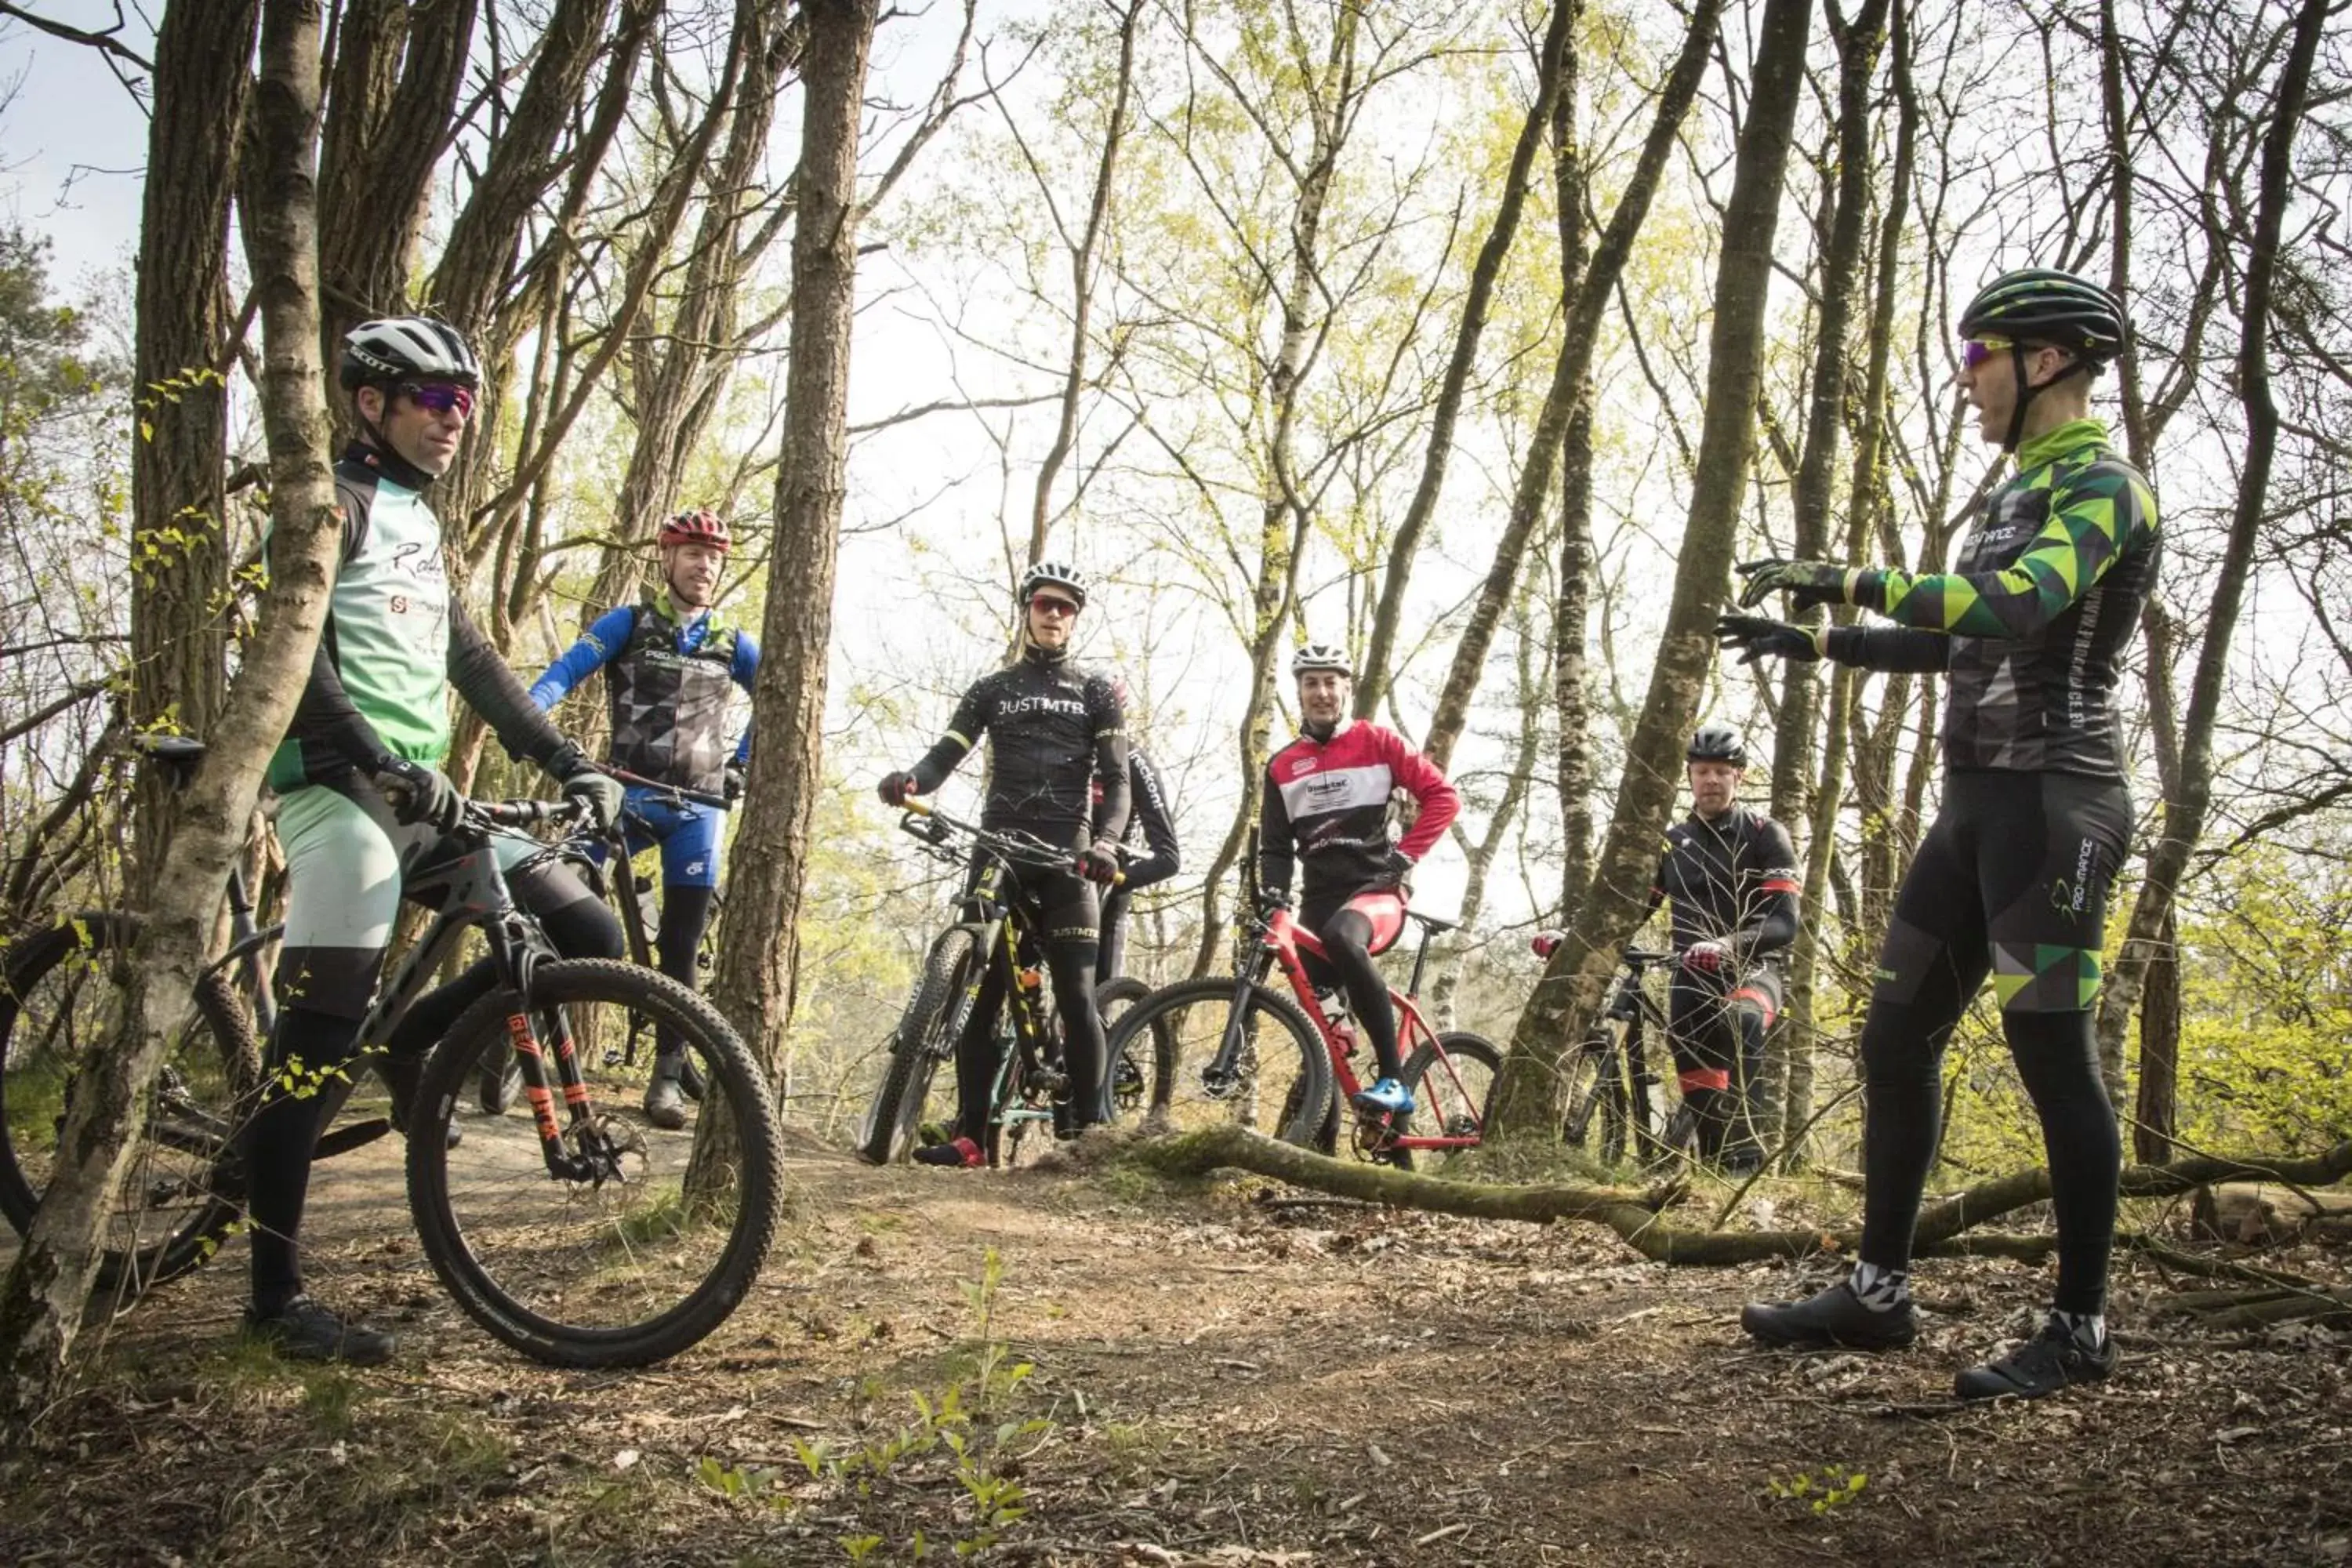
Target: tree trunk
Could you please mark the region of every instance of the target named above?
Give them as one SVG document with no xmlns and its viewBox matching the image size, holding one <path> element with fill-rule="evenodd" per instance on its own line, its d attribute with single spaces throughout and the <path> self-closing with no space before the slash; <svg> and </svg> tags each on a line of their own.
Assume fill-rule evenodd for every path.
<svg viewBox="0 0 2352 1568">
<path fill-rule="evenodd" d="M 251 102 L 256 129 L 247 144 L 257 162 L 241 218 L 265 335 L 262 409 L 270 448 L 270 584 L 198 773 L 185 792 L 170 857 L 149 875 L 140 939 L 123 969 L 124 1011 L 118 1032 L 79 1075 L 45 1200 L 0 1292 L 0 1429 L 23 1433 L 61 1390 L 110 1208 L 131 1152 L 142 1105 L 170 1042 L 184 1025 L 230 866 L 242 847 L 268 757 L 294 714 L 323 621 L 341 532 L 331 481 L 319 340 L 316 188 L 312 164 L 319 114 L 320 0 L 268 0 L 261 29 L 261 73 Z"/>
<path fill-rule="evenodd" d="M 837 551 L 845 488 L 845 419 L 855 311 L 860 116 L 878 0 L 809 0 L 800 161 L 793 178 L 797 218 L 793 248 L 793 334 L 761 653 L 752 701 L 759 733 L 732 853 L 713 998 L 776 1078 L 787 1065 L 785 1037 L 798 993 L 798 925 L 813 852 L 812 827 L 824 794 L 823 732 Z M 698 1140 L 688 1184 L 706 1191 L 731 1153 Z"/>
<path fill-rule="evenodd" d="M 249 86 L 259 0 L 180 1 L 164 11 L 156 41 L 147 179 L 144 183 L 135 304 L 134 353 L 139 437 L 132 445 L 131 721 L 142 729 L 165 725 L 203 738 L 219 714 L 226 685 L 227 560 L 225 541 L 226 366 L 234 359 L 226 305 L 227 223 L 236 169 L 236 149 Z M 177 806 L 168 783 L 151 775 L 138 789 L 134 847 L 137 865 L 151 869 L 161 866 Z"/>
<path fill-rule="evenodd" d="M 1452 351 L 1429 421 L 1429 435 L 1420 478 L 1391 546 L 1369 642 L 1358 673 L 1354 700 L 1357 718 L 1378 715 L 1392 678 L 1391 666 L 1412 563 L 1440 500 L 1458 417 L 1499 276 L 1517 232 L 1536 153 L 1563 100 L 1563 83 L 1572 72 L 1571 37 L 1583 11 L 1582 0 L 1556 0 L 1538 60 L 1537 89 L 1514 147 L 1492 226 L 1474 265 Z M 1581 226 L 1581 208 L 1560 219 Z"/>
<path fill-rule="evenodd" d="M 1470 703 L 1483 674 L 1496 626 L 1512 596 L 1529 540 L 1550 494 L 1554 468 L 1564 448 L 1570 420 L 1583 395 L 1603 316 L 1649 209 L 1682 121 L 1696 95 L 1720 19 L 1722 0 L 1696 0 L 1679 56 L 1659 94 L 1654 116 L 1634 170 L 1572 298 L 1562 300 L 1566 314 L 1562 342 L 1502 535 L 1444 680 L 1423 749 L 1432 763 L 1444 768 L 1467 721 Z"/>
<path fill-rule="evenodd" d="M 1560 898 L 1556 924 L 1572 923 L 1591 879 L 1593 832 L 1593 781 L 1592 702 L 1586 686 L 1595 550 L 1592 537 L 1593 387 L 1589 369 L 1576 394 L 1563 438 L 1558 583 L 1552 630 L 1554 700 L 1558 745 L 1555 778 L 1561 819 Z M 1576 297 L 1589 264 L 1585 153 L 1576 128 L 1580 81 L 1578 56 L 1570 50 L 1552 114 L 1556 225 L 1559 249 L 1560 298 Z"/>
<path fill-rule="evenodd" d="M 2258 197 L 2243 284 L 2242 327 L 2235 388 L 2246 414 L 2245 443 L 2231 525 L 2203 623 L 2203 636 L 2181 731 L 2178 786 L 2166 803 L 2162 829 L 2131 911 L 2126 942 L 2100 995 L 2098 1027 L 2103 1072 L 2119 1085 L 2122 1036 L 2153 961 L 2163 948 L 2165 926 L 2191 853 L 2201 837 L 2211 802 L 2214 767 L 2212 747 L 2231 645 L 2263 521 L 2281 421 L 2272 387 L 2269 349 L 2273 300 L 2284 221 L 2294 186 L 2293 145 L 2309 98 L 2314 61 L 2331 9 L 2326 0 L 2304 0 L 2295 16 L 2291 44 L 2276 89 L 2261 152 Z"/>
<path fill-rule="evenodd" d="M 1558 1060 L 1563 1045 L 1581 1037 L 1599 1014 L 1623 942 L 1641 920 L 1680 778 L 1682 751 L 1716 650 L 1712 625 L 1729 577 L 1739 508 L 1752 458 L 1773 239 L 1806 52 L 1811 0 L 1767 0 L 1760 21 L 1748 116 L 1740 138 L 1715 290 L 1705 417 L 1690 509 L 1660 652 L 1621 777 L 1615 810 L 1590 894 L 1521 1014 L 1495 1089 L 1490 1126 L 1499 1136 L 1549 1136 L 1557 1124 Z"/>
<path fill-rule="evenodd" d="M 2181 1008 L 2176 907 L 2166 909 L 2158 944 L 2146 967 L 2140 1019 L 2139 1070 L 2133 1134 L 2135 1153 L 2146 1163 L 2171 1158 L 2175 1146 Z"/>
</svg>

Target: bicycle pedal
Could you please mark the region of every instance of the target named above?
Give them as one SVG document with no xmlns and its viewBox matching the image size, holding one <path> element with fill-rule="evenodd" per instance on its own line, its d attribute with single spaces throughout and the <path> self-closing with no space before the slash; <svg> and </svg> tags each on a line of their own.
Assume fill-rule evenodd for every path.
<svg viewBox="0 0 2352 1568">
<path fill-rule="evenodd" d="M 1034 1093 L 1048 1097 L 1067 1094 L 1071 1082 L 1066 1074 L 1047 1069 L 1041 1069 L 1029 1078 L 1029 1087 Z"/>
</svg>

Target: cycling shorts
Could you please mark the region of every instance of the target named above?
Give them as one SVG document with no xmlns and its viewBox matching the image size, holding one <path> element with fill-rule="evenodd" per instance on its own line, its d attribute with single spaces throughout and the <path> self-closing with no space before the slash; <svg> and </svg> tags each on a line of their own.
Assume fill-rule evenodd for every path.
<svg viewBox="0 0 2352 1568">
<path fill-rule="evenodd" d="M 627 847 L 632 856 L 658 844 L 661 853 L 665 888 L 716 888 L 719 883 L 724 830 L 728 813 L 719 808 L 676 801 L 667 793 L 634 787 L 627 791 L 624 819 Z M 600 863 L 605 858 L 601 841 L 591 852 Z"/>
</svg>

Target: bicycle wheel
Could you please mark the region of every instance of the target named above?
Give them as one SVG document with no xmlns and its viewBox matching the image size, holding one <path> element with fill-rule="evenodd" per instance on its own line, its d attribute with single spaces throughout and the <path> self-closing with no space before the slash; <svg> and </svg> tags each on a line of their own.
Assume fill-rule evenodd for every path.
<svg viewBox="0 0 2352 1568">
<path fill-rule="evenodd" d="M 259 1079 L 259 1051 L 249 1014 L 222 973 L 213 972 L 197 983 L 194 1016 L 169 1049 L 142 1115 L 123 1181 L 109 1214 L 97 1283 L 100 1297 L 120 1304 L 195 1267 L 214 1252 L 240 1215 L 226 1163 L 241 1113 Z M 16 943 L 0 976 L 0 1209 L 20 1235 L 26 1230 L 53 1167 L 67 1111 L 82 1064 L 118 1025 L 122 994 L 119 974 L 138 931 L 130 916 L 90 913 Z"/>
<path fill-rule="evenodd" d="M 1167 1069 L 1153 1044 L 1130 1037 L 1124 1047 L 1111 1048 L 1109 1059 L 1113 1101 L 1119 1119 L 1126 1120 L 1144 1113 L 1162 1098 L 1160 1088 Z M 1108 1037 L 1129 1008 L 1150 994 L 1150 986 L 1134 976 L 1123 976 L 1097 987 L 1097 1001 Z"/>
<path fill-rule="evenodd" d="M 1569 1146 L 1609 1161 L 1617 1157 L 1606 1151 L 1612 1127 L 1621 1151 L 1622 1136 L 1622 1083 L 1612 1081 L 1620 1061 L 1606 1030 L 1592 1036 L 1572 1054 L 1565 1067 L 1563 1140 Z"/>
<path fill-rule="evenodd" d="M 1230 1121 L 1298 1146 L 1312 1147 L 1326 1121 L 1333 1094 L 1330 1063 L 1323 1038 L 1293 1001 L 1261 984 L 1247 987 L 1238 1019 L 1243 1037 L 1231 1082 L 1213 1086 L 1203 1079 L 1234 1016 L 1235 979 L 1214 977 L 1183 981 L 1161 989 L 1123 1014 L 1110 1040 L 1113 1059 L 1148 1035 L 1156 1061 L 1162 1061 L 1147 1124 L 1161 1131 L 1186 1132 Z"/>
<path fill-rule="evenodd" d="M 468 1009 L 426 1064 L 407 1171 L 411 1207 L 427 1258 L 461 1309 L 498 1339 L 538 1361 L 566 1366 L 629 1367 L 662 1361 L 698 1342 L 727 1319 L 751 1287 L 772 1241 L 783 1184 L 772 1103 L 763 1073 L 730 1026 L 703 999 L 659 973 L 614 960 L 543 962 L 532 974 L 534 1032 L 551 1042 L 581 1010 L 604 1005 L 640 1011 L 675 1031 L 706 1081 L 686 1131 L 661 1131 L 635 1112 L 634 1079 L 577 1050 L 594 1116 L 573 1125 L 568 1106 L 553 1105 L 563 1152 L 584 1165 L 583 1173 L 551 1177 L 533 1117 L 473 1121 L 454 1150 L 439 1134 L 488 1056 L 510 1049 L 509 1022 L 521 1005 L 513 991 L 498 990 Z M 554 1094 L 555 1061 L 548 1060 L 545 1078 Z"/>
<path fill-rule="evenodd" d="M 971 931 L 953 928 L 933 943 L 913 996 L 894 1034 L 883 1076 L 862 1120 L 854 1148 L 859 1159 L 877 1165 L 907 1159 L 928 1111 L 943 1111 L 942 1121 L 952 1117 L 953 1106 L 930 1107 L 931 1088 L 940 1064 L 952 1057 L 954 1043 L 948 1031 L 955 1003 L 970 986 L 978 963 L 978 945 Z"/>
<path fill-rule="evenodd" d="M 1414 1113 L 1397 1120 L 1397 1134 L 1477 1139 L 1482 1136 L 1495 1082 L 1501 1067 L 1501 1051 L 1484 1037 L 1469 1031 L 1447 1031 L 1417 1047 L 1403 1066 L 1402 1081 L 1418 1102 Z M 1410 1169 L 1413 1151 L 1395 1148 L 1387 1156 L 1402 1168 Z"/>
</svg>

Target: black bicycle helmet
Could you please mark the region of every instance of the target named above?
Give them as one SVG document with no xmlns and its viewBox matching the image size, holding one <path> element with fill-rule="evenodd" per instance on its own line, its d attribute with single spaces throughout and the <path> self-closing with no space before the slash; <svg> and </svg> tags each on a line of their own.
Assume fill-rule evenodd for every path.
<svg viewBox="0 0 2352 1568">
<path fill-rule="evenodd" d="M 1998 336 L 2035 344 L 2049 344 L 2072 351 L 2089 363 L 2104 363 L 2122 352 L 2126 326 L 2120 301 L 2105 289 L 2069 273 L 2049 268 L 2029 268 L 2004 273 L 1982 289 L 1963 310 L 1958 326 L 1963 338 Z"/>
<path fill-rule="evenodd" d="M 1057 587 L 1070 595 L 1081 610 L 1085 609 L 1088 595 L 1088 578 L 1082 570 L 1066 562 L 1045 560 L 1029 566 L 1020 579 L 1016 595 L 1017 602 L 1025 605 L 1038 587 L 1049 585 Z"/>
<path fill-rule="evenodd" d="M 450 325 L 431 318 L 419 316 L 373 320 L 361 324 L 345 335 L 339 368 L 339 383 L 347 392 L 367 384 L 388 386 L 407 383 L 449 383 L 478 389 L 481 378 L 479 363 L 465 339 Z"/>
<path fill-rule="evenodd" d="M 1958 324 L 1961 337 L 2008 339 L 2017 390 L 2002 450 L 2014 452 L 2021 438 L 2027 406 L 2037 395 L 2076 373 L 2092 377 L 2121 353 L 2127 326 L 2120 302 L 2105 289 L 2069 273 L 2050 268 L 2026 268 L 2001 274 L 1979 291 L 1962 312 Z M 2046 344 L 2072 352 L 2075 361 L 2050 381 L 2036 384 L 2028 381 L 2026 363 L 2027 346 Z"/>
<path fill-rule="evenodd" d="M 1351 679 L 1353 675 L 1352 661 L 1344 649 L 1337 646 L 1308 642 L 1295 652 L 1290 666 L 1294 678 L 1317 670 L 1334 671 Z"/>
<path fill-rule="evenodd" d="M 1748 761 L 1743 739 L 1738 731 L 1727 724 L 1710 722 L 1700 726 L 1692 736 L 1686 750 L 1686 760 L 1692 762 L 1717 762 L 1744 768 Z"/>
</svg>

